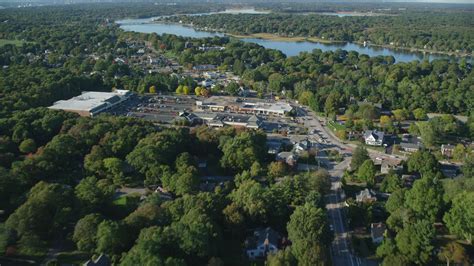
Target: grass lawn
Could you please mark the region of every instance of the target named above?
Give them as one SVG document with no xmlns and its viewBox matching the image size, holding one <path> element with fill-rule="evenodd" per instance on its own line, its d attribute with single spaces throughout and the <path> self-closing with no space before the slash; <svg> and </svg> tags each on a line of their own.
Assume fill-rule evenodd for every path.
<svg viewBox="0 0 474 266">
<path fill-rule="evenodd" d="M 23 45 L 24 41 L 16 40 L 0 39 L 0 47 L 6 45 L 11 44 L 16 46 L 20 46 Z"/>
<path fill-rule="evenodd" d="M 327 124 L 328 127 L 334 132 L 336 132 L 338 130 L 345 130 L 345 126 L 333 121 L 329 121 Z"/>
<path fill-rule="evenodd" d="M 127 195 L 123 195 L 119 197 L 112 202 L 113 204 L 114 205 L 119 206 L 123 206 L 127 205 Z"/>
</svg>

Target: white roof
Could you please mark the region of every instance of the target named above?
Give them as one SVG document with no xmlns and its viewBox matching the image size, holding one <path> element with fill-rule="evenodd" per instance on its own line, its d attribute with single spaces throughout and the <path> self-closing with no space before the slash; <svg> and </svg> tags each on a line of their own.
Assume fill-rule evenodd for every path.
<svg viewBox="0 0 474 266">
<path fill-rule="evenodd" d="M 111 98 L 118 97 L 122 98 L 122 96 L 129 92 L 127 90 L 117 90 L 114 92 L 95 92 L 91 91 L 87 92 L 84 92 L 80 95 L 67 100 L 61 100 L 56 102 L 48 108 L 53 109 L 67 110 L 80 111 L 90 111 L 105 104 L 106 105 L 112 104 L 116 102 Z M 108 102 L 108 100 L 112 100 Z"/>
</svg>

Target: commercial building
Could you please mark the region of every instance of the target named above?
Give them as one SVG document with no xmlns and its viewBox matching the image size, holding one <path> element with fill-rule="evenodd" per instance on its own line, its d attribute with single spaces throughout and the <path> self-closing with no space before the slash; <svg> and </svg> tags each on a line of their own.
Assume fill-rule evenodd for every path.
<svg viewBox="0 0 474 266">
<path fill-rule="evenodd" d="M 209 98 L 202 101 L 196 101 L 197 109 L 205 111 L 222 112 L 228 111 L 231 112 L 248 114 L 265 115 L 283 116 L 293 110 L 293 107 L 289 104 L 285 102 L 265 102 L 259 101 L 255 99 L 244 99 L 233 97 L 217 96 L 213 96 Z"/>
<path fill-rule="evenodd" d="M 80 95 L 67 100 L 61 100 L 54 103 L 49 109 L 62 110 L 77 113 L 82 116 L 94 116 L 111 108 L 125 101 L 130 97 L 132 93 L 127 90 L 116 90 L 113 92 L 98 92 L 90 91 L 84 92 Z"/>
<path fill-rule="evenodd" d="M 223 127 L 226 125 L 236 127 L 243 127 L 253 129 L 258 129 L 262 127 L 263 121 L 258 117 L 254 115 L 248 116 L 250 115 L 239 115 L 223 113 L 218 114 L 212 113 L 196 112 L 195 114 L 201 119 L 208 125 L 212 127 Z"/>
</svg>

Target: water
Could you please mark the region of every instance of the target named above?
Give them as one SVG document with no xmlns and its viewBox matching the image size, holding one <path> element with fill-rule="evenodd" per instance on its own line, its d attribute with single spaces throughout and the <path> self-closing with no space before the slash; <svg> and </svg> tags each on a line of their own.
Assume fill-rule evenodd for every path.
<svg viewBox="0 0 474 266">
<path fill-rule="evenodd" d="M 459 58 L 453 56 L 434 54 L 415 52 L 411 52 L 407 50 L 383 48 L 372 46 L 364 46 L 352 43 L 329 43 L 331 44 L 303 41 L 299 42 L 293 41 L 281 41 L 253 38 L 242 38 L 241 41 L 255 43 L 267 48 L 279 50 L 288 56 L 295 56 L 302 52 L 310 52 L 315 49 L 320 49 L 323 51 L 334 51 L 338 49 L 342 49 L 348 51 L 355 51 L 361 54 L 365 54 L 372 57 L 377 56 L 393 56 L 396 62 L 410 62 L 416 60 L 422 60 L 426 59 L 430 61 L 437 59 L 451 59 L 458 60 Z M 203 31 L 194 29 L 194 28 L 178 24 L 172 24 L 152 22 L 154 18 L 146 19 L 129 19 L 117 21 L 121 28 L 127 31 L 131 31 L 145 33 L 170 34 L 186 37 L 200 38 L 213 37 L 222 37 L 226 35 L 222 33 Z M 259 11 L 250 10 L 228 11 L 218 12 L 221 13 L 237 13 L 235 12 L 248 13 L 252 12 L 258 14 Z M 472 58 L 467 59 L 472 63 Z M 207 14 L 198 14 L 202 16 Z"/>
</svg>

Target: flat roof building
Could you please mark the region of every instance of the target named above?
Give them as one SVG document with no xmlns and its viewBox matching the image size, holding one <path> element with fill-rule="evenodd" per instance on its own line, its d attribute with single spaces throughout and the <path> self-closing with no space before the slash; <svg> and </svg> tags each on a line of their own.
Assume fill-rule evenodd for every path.
<svg viewBox="0 0 474 266">
<path fill-rule="evenodd" d="M 80 95 L 67 100 L 56 101 L 52 106 L 48 107 L 49 109 L 62 110 L 77 113 L 82 116 L 94 116 L 113 107 L 126 100 L 131 96 L 131 92 L 127 90 L 116 90 L 113 92 L 98 92 L 90 91 L 84 92 Z"/>
<path fill-rule="evenodd" d="M 232 112 L 249 114 L 268 115 L 273 115 L 282 116 L 292 111 L 293 107 L 289 104 L 285 102 L 276 102 L 272 101 L 266 102 L 259 101 L 255 99 L 244 99 L 233 97 L 217 96 L 213 96 L 209 98 L 202 101 L 196 101 L 196 105 L 198 109 L 208 111 L 206 110 L 221 112 L 228 111 Z"/>
</svg>

